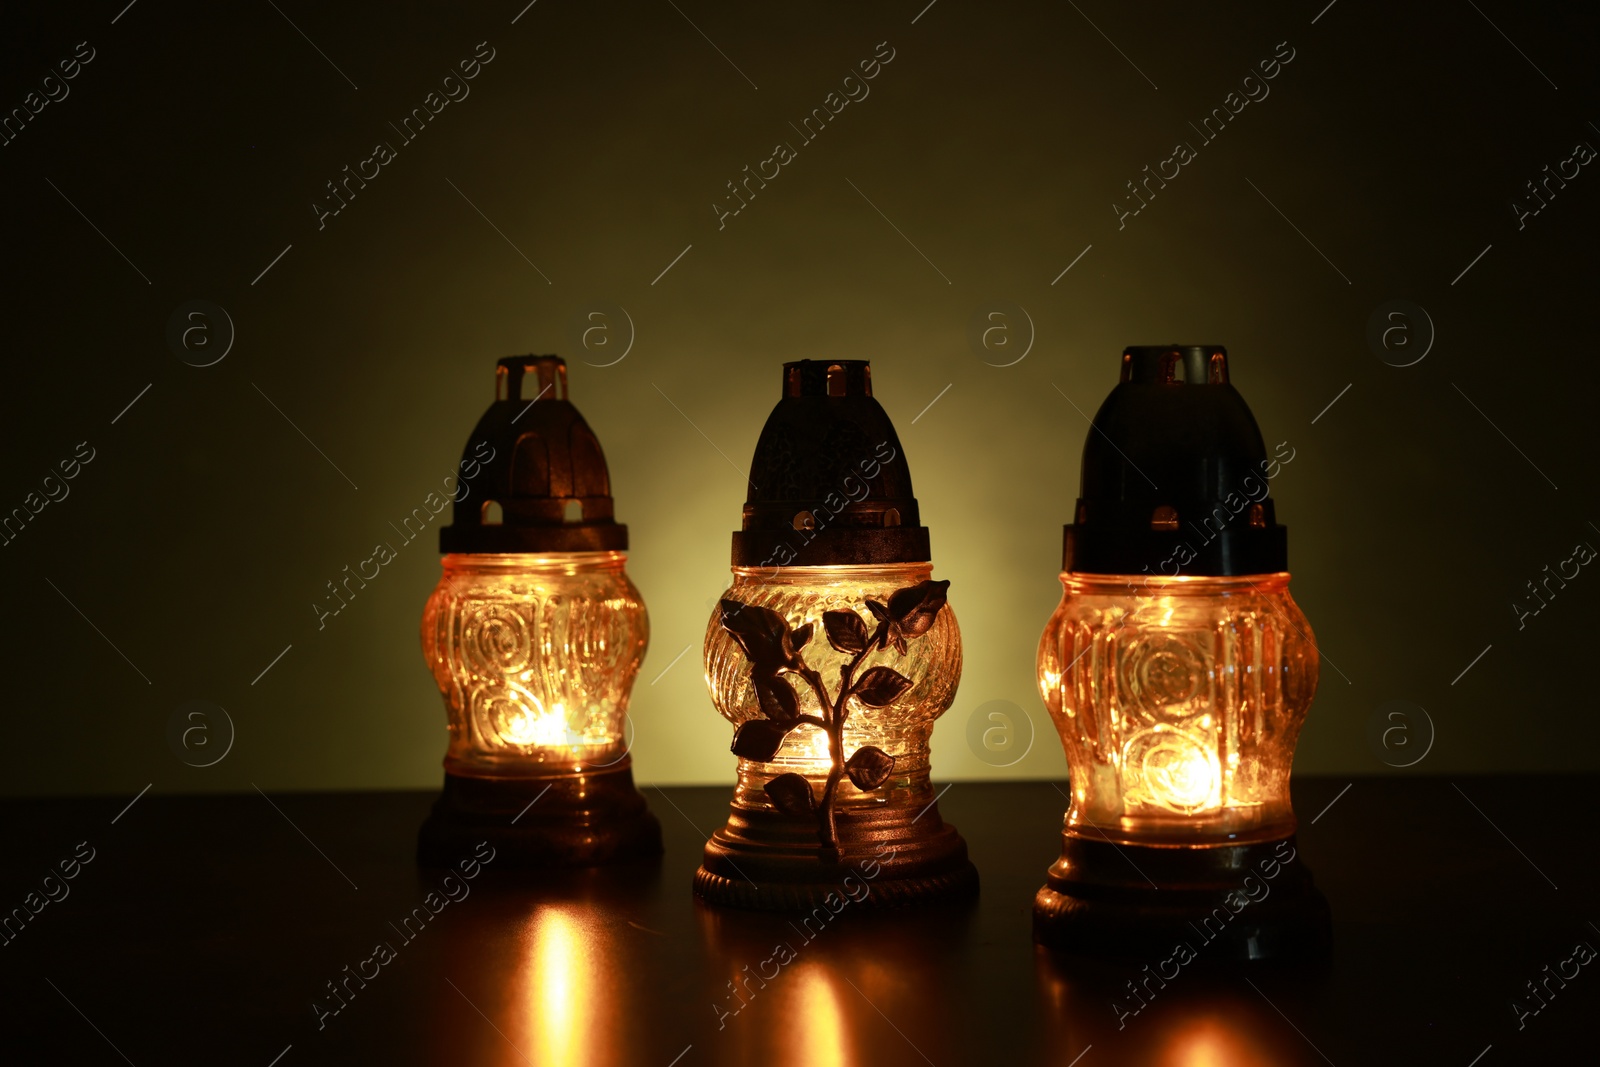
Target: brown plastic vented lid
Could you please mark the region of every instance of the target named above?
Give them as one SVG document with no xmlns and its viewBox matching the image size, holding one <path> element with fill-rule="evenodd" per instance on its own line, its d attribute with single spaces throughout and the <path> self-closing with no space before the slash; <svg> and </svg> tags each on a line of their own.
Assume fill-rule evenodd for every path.
<svg viewBox="0 0 1600 1067">
<path fill-rule="evenodd" d="M 930 560 L 929 534 L 920 516 L 903 450 L 888 415 L 872 394 L 870 362 L 864 360 L 805 360 L 783 364 L 782 396 L 765 423 L 752 460 L 741 529 L 733 533 L 732 560 L 735 566 L 794 566 L 915 562 Z"/>
<path fill-rule="evenodd" d="M 568 397 L 566 361 L 553 355 L 500 358 L 496 367 L 496 399 L 480 419 L 464 450 L 452 524 L 439 530 L 442 553 L 564 552 L 622 550 L 628 547 L 627 527 L 614 521 L 607 465 L 599 441 Z"/>
</svg>

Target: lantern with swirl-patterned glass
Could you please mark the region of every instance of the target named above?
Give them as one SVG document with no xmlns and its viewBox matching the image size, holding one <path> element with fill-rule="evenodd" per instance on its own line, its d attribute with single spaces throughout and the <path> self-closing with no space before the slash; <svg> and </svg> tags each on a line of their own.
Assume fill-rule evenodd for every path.
<svg viewBox="0 0 1600 1067">
<path fill-rule="evenodd" d="M 1062 601 L 1046 627 L 1038 651 L 1038 686 L 1065 745 L 1072 783 L 1061 854 L 1035 898 L 1036 939 L 1064 950 L 1170 953 L 1176 943 L 1215 957 L 1258 958 L 1321 951 L 1329 936 L 1329 909 L 1297 855 L 1288 782 L 1296 741 L 1317 686 L 1319 658 L 1309 624 L 1289 593 L 1286 528 L 1277 524 L 1268 484 L 1294 457 L 1287 441 L 1269 457 L 1254 417 L 1229 380 L 1227 353 L 1221 346 L 1152 346 L 1125 350 L 1120 381 L 1097 413 L 1085 446 L 1075 521 L 1065 528 Z"/>
<path fill-rule="evenodd" d="M 448 865 L 487 839 L 496 850 L 496 865 L 528 867 L 593 865 L 659 854 L 661 830 L 632 781 L 626 716 L 629 696 L 648 643 L 647 609 L 625 572 L 627 529 L 614 521 L 607 467 L 597 439 L 567 397 L 566 364 L 554 355 L 500 359 L 496 396 L 467 445 L 454 495 L 454 523 L 440 530 L 444 572 L 423 613 L 423 653 L 447 705 L 449 732 L 444 792 L 419 835 L 419 860 L 430 865 Z"/>
<path fill-rule="evenodd" d="M 905 459 L 893 426 L 873 394 L 867 361 L 807 361 L 784 364 L 782 398 L 769 416 L 755 450 L 741 529 L 733 534 L 733 580 L 708 622 L 704 648 L 705 674 L 714 705 L 735 727 L 731 748 L 739 760 L 730 818 L 710 837 L 694 885 L 700 896 L 715 903 L 762 909 L 854 908 L 968 896 L 978 885 L 961 836 L 941 818 L 930 778 L 929 739 L 935 721 L 953 703 L 961 671 L 961 638 L 947 595 L 949 582 L 933 580 L 928 528 L 922 526 Z"/>
</svg>

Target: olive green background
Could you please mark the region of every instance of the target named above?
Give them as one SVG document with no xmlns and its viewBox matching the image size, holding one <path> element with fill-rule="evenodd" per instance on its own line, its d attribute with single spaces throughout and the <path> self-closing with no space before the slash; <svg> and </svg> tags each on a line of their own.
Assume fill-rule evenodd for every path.
<svg viewBox="0 0 1600 1067">
<path fill-rule="evenodd" d="M 1086 427 L 1128 343 L 1221 342 L 1268 442 L 1295 450 L 1272 490 L 1289 533 L 1294 589 L 1324 652 L 1322 683 L 1296 758 L 1297 772 L 1382 772 L 1368 720 L 1391 699 L 1425 707 L 1437 736 L 1413 774 L 1600 768 L 1591 682 L 1597 578 L 1585 569 L 1519 630 L 1511 602 L 1596 530 L 1592 316 L 1600 177 L 1586 167 L 1519 229 L 1510 204 L 1524 182 L 1600 138 L 1593 83 L 1595 26 L 1493 4 L 1400 9 L 1360 0 L 1280 6 L 910 3 L 784 5 L 508 3 L 332 9 L 300 2 L 229 7 L 113 0 L 8 16 L 0 104 L 10 109 L 82 39 L 97 55 L 0 155 L 6 306 L 0 507 L 9 511 L 84 440 L 96 457 L 0 555 L 5 594 L 4 791 L 20 794 L 376 788 L 436 784 L 445 740 L 443 707 L 418 651 L 418 616 L 439 571 L 433 537 L 410 546 L 321 631 L 311 604 L 448 475 L 492 390 L 495 358 L 538 350 L 568 355 L 573 398 L 603 442 L 654 633 L 633 701 L 636 772 L 643 782 L 731 782 L 730 728 L 710 709 L 697 659 L 708 614 L 725 581 L 747 463 L 787 359 L 871 358 L 878 396 L 896 422 L 967 649 L 960 696 L 933 736 L 936 778 L 1065 777 L 1065 761 L 1033 684 L 1037 637 L 1059 596 L 1060 525 L 1069 518 Z M 310 205 L 483 40 L 493 61 L 322 230 Z M 1404 369 L 1383 364 L 1365 340 L 1369 314 L 1395 298 L 1425 307 L 1438 335 L 1425 360 Z M 165 339 L 173 309 L 195 298 L 225 307 L 238 335 L 225 360 L 203 369 L 181 363 Z M 167 745 L 169 716 L 195 698 L 224 706 L 238 734 L 215 767 L 186 767 Z M 967 745 L 968 717 L 989 701 L 1012 701 L 1036 735 L 1026 757 L 1002 770 Z M 1035 335 L 1020 363 L 993 367 L 968 340 L 972 318 L 1001 303 L 1025 308 Z M 895 56 L 812 144 L 790 130 L 882 41 Z M 1282 42 L 1295 56 L 1210 145 L 1190 130 Z M 636 335 L 625 359 L 579 347 L 571 322 L 598 302 L 625 308 Z M 1121 230 L 1112 204 L 1184 139 L 1199 155 Z M 722 229 L 712 205 L 783 139 L 798 156 Z"/>
</svg>

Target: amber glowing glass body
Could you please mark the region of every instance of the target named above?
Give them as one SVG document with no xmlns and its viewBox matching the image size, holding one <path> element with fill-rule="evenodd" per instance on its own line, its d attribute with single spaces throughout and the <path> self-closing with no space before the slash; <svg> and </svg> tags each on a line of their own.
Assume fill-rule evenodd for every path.
<svg viewBox="0 0 1600 1067">
<path fill-rule="evenodd" d="M 1147 845 L 1219 845 L 1283 839 L 1295 831 L 1288 784 L 1296 741 L 1317 686 L 1319 659 L 1308 622 L 1290 596 L 1288 573 L 1218 577 L 1147 577 L 1064 572 L 1064 597 L 1044 630 L 1038 653 L 1039 688 L 1063 741 L 1069 765 L 1072 792 L 1065 832 L 1088 839 Z"/>
<path fill-rule="evenodd" d="M 624 727 L 630 693 L 649 641 L 646 607 L 624 569 L 627 554 L 617 551 L 539 554 L 456 553 L 443 556 L 443 574 L 425 607 L 421 630 L 424 655 L 446 703 L 450 737 L 445 766 L 449 774 L 481 777 L 554 775 L 613 765 L 628 753 Z"/>
<path fill-rule="evenodd" d="M 869 792 L 858 790 L 847 777 L 839 781 L 834 805 L 842 810 L 927 803 L 934 798 L 929 778 L 929 738 L 935 722 L 953 703 L 962 668 L 961 636 L 953 611 L 945 604 L 926 633 L 907 643 L 904 654 L 890 646 L 872 651 L 859 665 L 858 673 L 880 665 L 893 668 L 913 683 L 888 706 L 867 708 L 852 697 L 842 732 L 845 756 L 872 745 L 895 756 L 891 777 Z M 723 596 L 726 600 L 767 608 L 782 615 L 792 629 L 811 625 L 815 635 L 802 651 L 809 667 L 820 675 L 831 696 L 837 694 L 841 670 L 852 657 L 831 647 L 824 637 L 823 612 L 856 611 L 867 624 L 873 619 L 863 606 L 868 599 L 887 602 L 896 591 L 931 578 L 931 562 L 884 564 L 733 568 L 733 583 Z M 775 810 L 764 786 L 781 773 L 803 774 L 819 795 L 832 767 L 829 736 L 818 726 L 802 725 L 788 733 L 772 761 L 739 760 L 735 805 L 749 809 Z M 716 710 L 737 727 L 762 715 L 748 657 L 722 624 L 720 608 L 709 619 L 704 645 L 704 675 Z M 790 673 L 802 714 L 820 715 L 820 700 L 812 688 Z"/>
</svg>

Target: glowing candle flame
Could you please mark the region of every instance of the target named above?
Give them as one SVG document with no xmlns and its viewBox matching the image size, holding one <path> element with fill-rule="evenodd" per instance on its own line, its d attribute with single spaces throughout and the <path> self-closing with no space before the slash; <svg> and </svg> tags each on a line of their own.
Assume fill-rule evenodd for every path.
<svg viewBox="0 0 1600 1067">
<path fill-rule="evenodd" d="M 555 703 L 548 711 L 535 701 L 535 710 L 525 711 L 508 723 L 504 733 L 505 739 L 513 744 L 543 746 L 558 746 L 582 743 L 581 739 L 572 734 L 568 727 L 565 706 L 561 703 Z"/>
<path fill-rule="evenodd" d="M 1128 746 L 1127 784 L 1129 797 L 1182 814 L 1191 814 L 1220 805 L 1221 769 L 1215 755 L 1187 734 L 1159 725 L 1153 729 L 1135 736 Z"/>
<path fill-rule="evenodd" d="M 829 737 L 824 730 L 814 727 L 805 731 L 803 735 L 798 735 L 805 738 L 804 748 L 798 755 L 805 759 L 815 761 L 819 764 L 824 771 L 831 765 L 830 746 Z"/>
</svg>

